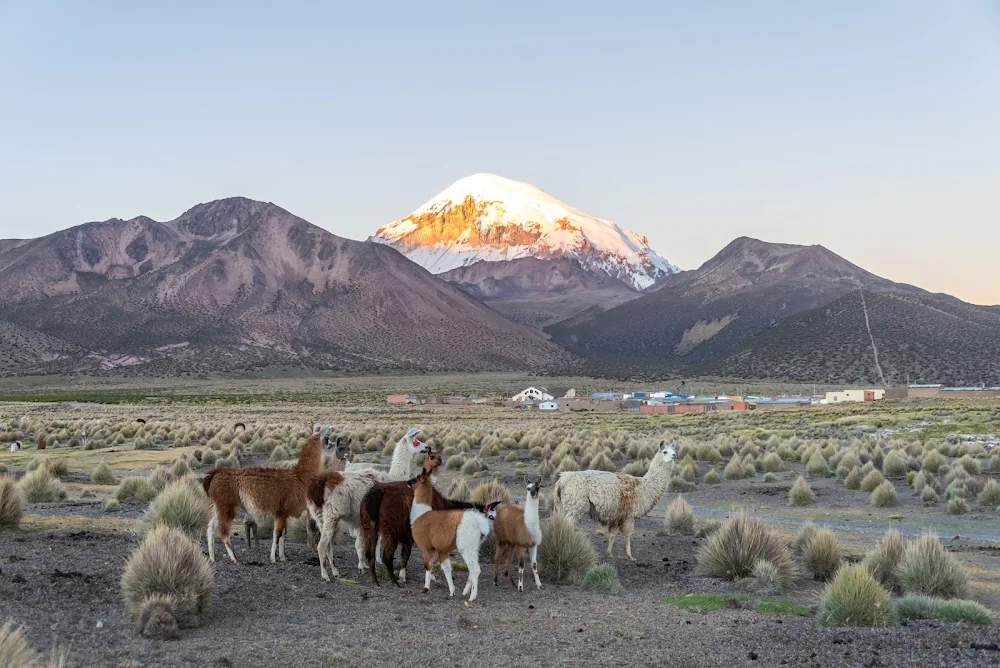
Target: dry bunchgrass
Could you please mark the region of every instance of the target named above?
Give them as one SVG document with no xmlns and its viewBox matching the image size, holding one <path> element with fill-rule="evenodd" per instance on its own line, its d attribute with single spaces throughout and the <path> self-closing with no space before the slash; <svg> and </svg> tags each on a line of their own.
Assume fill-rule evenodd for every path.
<svg viewBox="0 0 1000 668">
<path fill-rule="evenodd" d="M 511 493 L 498 479 L 493 478 L 488 481 L 478 484 L 472 491 L 468 499 L 473 503 L 484 505 L 498 501 L 507 504 L 511 504 Z"/>
<path fill-rule="evenodd" d="M 560 513 L 556 511 L 548 521 L 543 523 L 542 532 L 544 539 L 538 549 L 538 560 L 543 573 L 547 579 L 562 582 L 579 582 L 594 565 L 597 558 L 596 551 L 583 531 Z"/>
<path fill-rule="evenodd" d="M 592 567 L 585 573 L 581 583 L 581 588 L 587 591 L 606 594 L 616 595 L 622 593 L 624 589 L 620 581 L 617 571 L 613 565 L 607 564 L 600 564 Z"/>
<path fill-rule="evenodd" d="M 898 565 L 904 553 L 906 543 L 901 532 L 897 529 L 892 529 L 885 534 L 879 544 L 865 555 L 861 563 L 873 576 L 878 582 L 891 591 L 901 591 L 900 585 L 897 573 Z"/>
<path fill-rule="evenodd" d="M 908 595 L 899 599 L 896 603 L 896 608 L 899 618 L 903 620 L 941 620 L 987 626 L 992 626 L 994 622 L 994 617 L 992 612 L 977 602 L 969 600 L 944 599 L 920 595 Z"/>
<path fill-rule="evenodd" d="M 817 449 L 809 459 L 806 466 L 807 472 L 810 477 L 825 477 L 829 471 L 829 466 L 827 461 L 821 452 Z"/>
<path fill-rule="evenodd" d="M 39 658 L 26 639 L 23 627 L 15 627 L 12 619 L 8 619 L 0 629 L 0 667 L 7 668 L 17 668 L 36 665 Z"/>
<path fill-rule="evenodd" d="M 723 480 L 715 468 L 711 468 L 704 476 L 702 481 L 706 484 L 720 484 Z"/>
<path fill-rule="evenodd" d="M 721 528 L 708 537 L 697 553 L 698 571 L 704 575 L 730 580 L 735 580 L 751 576 L 755 564 L 762 559 L 770 562 L 780 571 L 782 587 L 789 587 L 795 575 L 795 568 L 786 544 L 761 521 L 750 518 L 746 511 L 724 521 Z"/>
<path fill-rule="evenodd" d="M 984 485 L 977 499 L 978 504 L 982 506 L 992 506 L 1000 504 L 1000 486 L 994 478 L 989 478 Z"/>
<path fill-rule="evenodd" d="M 664 520 L 664 529 L 667 534 L 677 534 L 690 535 L 694 533 L 695 521 L 693 511 L 690 505 L 679 495 L 668 507 Z"/>
<path fill-rule="evenodd" d="M 152 501 L 137 524 L 139 530 L 147 533 L 159 526 L 169 526 L 180 530 L 190 537 L 197 540 L 204 533 L 208 518 L 208 498 L 200 488 L 194 487 L 184 480 L 176 480 L 166 486 L 162 492 Z"/>
<path fill-rule="evenodd" d="M 858 466 L 854 466 L 845 478 L 845 487 L 850 490 L 856 490 L 860 489 L 863 476 L 859 467 Z"/>
<path fill-rule="evenodd" d="M 170 597 L 173 603 L 173 615 L 180 629 L 199 626 L 206 620 L 209 613 L 213 583 L 213 573 L 207 560 L 196 543 L 179 530 L 168 526 L 161 526 L 152 530 L 127 561 L 121 581 L 122 589 L 129 615 L 135 619 L 139 618 L 144 604 L 153 596 Z"/>
<path fill-rule="evenodd" d="M 860 484 L 860 490 L 870 493 L 872 492 L 886 481 L 883 475 L 877 470 L 873 470 L 865 475 Z"/>
<path fill-rule="evenodd" d="M 843 557 L 843 551 L 833 532 L 828 529 L 824 528 L 818 530 L 806 544 L 802 553 L 803 559 L 807 570 L 818 580 L 827 581 L 834 575 L 841 564 Z"/>
<path fill-rule="evenodd" d="M 115 491 L 114 498 L 120 502 L 128 500 L 135 500 L 145 503 L 150 501 L 156 496 L 157 492 L 147 479 L 135 476 L 122 479 Z"/>
<path fill-rule="evenodd" d="M 468 501 L 471 493 L 467 482 L 464 477 L 456 477 L 453 481 L 448 493 L 448 497 L 453 500 L 460 501 Z"/>
<path fill-rule="evenodd" d="M 956 557 L 947 551 L 934 532 L 929 532 L 907 545 L 897 568 L 897 574 L 902 590 L 908 594 L 921 594 L 943 598 L 966 598 L 968 594 L 968 577 L 966 571 Z"/>
<path fill-rule="evenodd" d="M 870 504 L 874 507 L 887 507 L 897 505 L 897 494 L 894 486 L 890 481 L 886 481 L 881 484 L 871 493 Z"/>
<path fill-rule="evenodd" d="M 47 465 L 42 465 L 25 475 L 18 484 L 25 500 L 30 503 L 56 502 L 67 498 L 67 492 L 59 479 L 50 475 Z"/>
<path fill-rule="evenodd" d="M 832 579 L 826 586 L 822 595 L 819 613 L 820 624 L 824 626 L 852 626 L 885 627 L 895 623 L 895 612 L 889 592 L 879 584 L 865 568 L 857 564 L 843 564 Z"/>
<path fill-rule="evenodd" d="M 8 475 L 1 475 L 0 480 L 0 529 L 12 529 L 18 527 L 24 514 L 24 502 L 21 494 L 13 477 Z"/>
<path fill-rule="evenodd" d="M 810 505 L 815 502 L 815 495 L 804 478 L 800 476 L 793 485 L 789 492 L 789 503 L 793 506 L 805 506 Z"/>
<path fill-rule="evenodd" d="M 772 595 L 781 591 L 783 588 L 781 580 L 781 571 L 774 564 L 767 560 L 762 559 L 755 562 L 752 572 L 752 576 L 754 580 L 755 590 L 766 595 Z"/>
<path fill-rule="evenodd" d="M 95 484 L 106 485 L 114 485 L 116 481 L 113 471 L 106 462 L 102 462 L 92 471 L 91 479 Z"/>
</svg>

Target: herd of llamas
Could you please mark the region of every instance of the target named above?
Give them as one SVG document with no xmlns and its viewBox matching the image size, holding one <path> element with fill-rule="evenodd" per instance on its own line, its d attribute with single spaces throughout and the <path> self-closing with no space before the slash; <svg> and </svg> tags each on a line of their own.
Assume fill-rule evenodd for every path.
<svg viewBox="0 0 1000 668">
<path fill-rule="evenodd" d="M 425 570 L 424 593 L 435 579 L 432 570 L 436 556 L 452 597 L 455 591 L 452 575 L 451 553 L 458 551 L 470 574 L 462 595 L 474 602 L 478 594 L 480 545 L 491 532 L 495 535 L 494 584 L 498 584 L 499 566 L 505 554 L 508 580 L 513 584 L 513 561 L 517 562 L 519 577 L 516 589 L 523 592 L 523 573 L 529 563 L 537 588 L 541 588 L 537 562 L 537 550 L 543 539 L 539 515 L 541 478 L 527 482 L 524 506 L 494 503 L 484 505 L 447 498 L 434 487 L 433 480 L 443 462 L 443 454 L 418 440 L 419 429 L 410 429 L 397 443 L 389 466 L 350 463 L 346 439 L 333 435 L 334 427 L 316 428 L 301 448 L 294 467 L 219 468 L 207 474 L 202 483 L 209 500 L 209 516 L 206 534 L 210 562 L 215 562 L 215 537 L 221 538 L 231 562 L 238 562 L 229 538 L 232 524 L 241 509 L 245 515 L 247 545 L 256 533 L 255 517 L 269 515 L 274 518 L 270 562 L 285 561 L 285 540 L 289 520 L 308 512 L 308 545 L 318 552 L 321 577 L 327 581 L 340 575 L 333 559 L 332 544 L 342 524 L 354 539 L 360 576 L 367 570 L 377 585 L 376 558 L 382 563 L 394 585 L 401 586 L 406 582 L 406 566 L 414 544 L 422 551 Z M 562 472 L 552 491 L 553 507 L 575 523 L 588 516 L 609 530 L 609 556 L 617 533 L 624 534 L 628 559 L 632 559 L 631 538 L 637 519 L 646 515 L 666 492 L 677 453 L 675 447 L 662 441 L 644 477 L 596 470 Z M 413 474 L 414 457 L 425 455 L 419 473 Z M 324 457 L 334 454 L 334 465 L 324 470 Z M 402 553 L 398 572 L 394 564 L 397 549 Z M 313 524 L 319 529 L 319 541 L 315 542 Z"/>
</svg>

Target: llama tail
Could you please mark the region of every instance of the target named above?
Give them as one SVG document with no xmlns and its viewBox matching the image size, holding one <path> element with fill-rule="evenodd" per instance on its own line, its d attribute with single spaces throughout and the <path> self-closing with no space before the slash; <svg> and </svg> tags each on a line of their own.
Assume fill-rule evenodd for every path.
<svg viewBox="0 0 1000 668">
<path fill-rule="evenodd" d="M 380 526 L 380 511 L 384 493 L 378 489 L 372 489 L 363 497 L 360 515 L 360 526 L 363 539 L 365 556 L 369 567 L 373 583 L 379 585 L 375 565 L 377 544 Z"/>
<path fill-rule="evenodd" d="M 552 492 L 553 502 L 553 510 L 560 510 L 562 505 L 562 496 L 564 479 L 561 476 L 557 481 Z"/>
<path fill-rule="evenodd" d="M 326 476 L 315 476 L 309 480 L 307 488 L 307 498 L 314 506 L 317 512 L 323 508 L 325 498 L 326 480 Z"/>
<path fill-rule="evenodd" d="M 216 471 L 210 471 L 205 476 L 202 481 L 202 485 L 206 495 L 210 496 L 210 490 L 211 484 L 215 476 Z"/>
</svg>

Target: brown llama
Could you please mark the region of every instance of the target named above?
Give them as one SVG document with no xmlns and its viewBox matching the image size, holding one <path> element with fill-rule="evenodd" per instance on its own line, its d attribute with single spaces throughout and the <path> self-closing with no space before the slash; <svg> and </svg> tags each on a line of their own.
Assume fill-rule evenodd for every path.
<svg viewBox="0 0 1000 668">
<path fill-rule="evenodd" d="M 478 594 L 478 580 L 481 569 L 479 562 L 479 552 L 482 539 L 492 531 L 497 506 L 501 502 L 493 502 L 483 509 L 449 510 L 432 510 L 433 488 L 430 475 L 424 472 L 415 480 L 414 499 L 411 510 L 412 533 L 415 544 L 422 550 L 425 568 L 425 580 L 424 593 L 428 593 L 432 579 L 433 559 L 437 555 L 448 585 L 450 597 L 454 595 L 455 588 L 453 583 L 450 553 L 458 549 L 470 573 L 462 595 L 469 595 L 469 602 L 474 601 Z"/>
<path fill-rule="evenodd" d="M 524 558 L 526 549 L 530 555 L 531 566 L 537 588 L 541 589 L 537 565 L 537 551 L 542 539 L 539 517 L 539 492 L 542 481 L 539 477 L 537 480 L 526 484 L 527 492 L 524 506 L 504 506 L 499 509 L 494 525 L 494 532 L 496 547 L 494 562 L 494 584 L 498 587 L 499 566 L 505 551 L 507 552 L 506 568 L 509 581 L 513 585 L 513 577 L 512 560 L 515 553 L 518 559 L 519 570 L 518 591 L 523 591 Z"/>
<path fill-rule="evenodd" d="M 362 500 L 361 511 L 361 525 L 365 554 L 373 583 L 380 586 L 375 567 L 378 545 L 381 545 L 381 560 L 387 571 L 389 577 L 398 588 L 406 581 L 406 567 L 414 544 L 410 522 L 410 512 L 414 497 L 413 485 L 416 479 L 404 482 L 400 481 L 375 484 Z M 475 508 L 482 510 L 483 506 L 446 498 L 432 486 L 431 508 L 435 510 L 460 510 Z M 432 452 L 425 461 L 423 471 L 429 471 L 431 475 L 436 474 L 443 460 L 441 449 Z M 401 547 L 401 565 L 398 578 L 394 567 L 394 560 L 397 547 Z M 432 468 L 428 469 L 428 461 L 432 461 Z"/>
<path fill-rule="evenodd" d="M 250 468 L 220 468 L 208 473 L 203 480 L 203 486 L 209 498 L 209 518 L 206 534 L 211 562 L 215 562 L 214 541 L 216 533 L 221 537 L 231 561 L 237 562 L 230 543 L 229 536 L 231 525 L 241 507 L 255 516 L 272 515 L 274 519 L 271 554 L 271 562 L 276 563 L 276 552 L 280 552 L 280 561 L 285 561 L 284 545 L 288 518 L 300 516 L 305 511 L 308 482 L 322 471 L 324 441 L 327 448 L 331 447 L 329 439 L 321 439 L 320 433 L 314 433 L 301 448 L 296 466 L 290 468 L 272 467 Z"/>
</svg>

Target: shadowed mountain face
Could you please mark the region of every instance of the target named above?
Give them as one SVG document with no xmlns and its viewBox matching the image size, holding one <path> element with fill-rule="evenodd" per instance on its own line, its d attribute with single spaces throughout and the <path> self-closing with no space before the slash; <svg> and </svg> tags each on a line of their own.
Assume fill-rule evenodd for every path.
<svg viewBox="0 0 1000 668">
<path fill-rule="evenodd" d="M 568 364 L 571 358 L 535 331 L 517 326 L 384 245 L 347 240 L 333 235 L 272 204 L 233 198 L 196 206 L 175 220 L 163 223 L 145 217 L 85 224 L 32 241 L 0 243 L 0 330 L 19 337 L 18 363 L 2 372 L 88 371 L 126 368 L 156 373 L 241 369 L 253 366 L 300 363 L 314 367 L 368 370 L 384 368 L 442 370 L 521 369 Z"/>
<path fill-rule="evenodd" d="M 546 259 L 528 257 L 512 260 L 491 262 L 481 261 L 437 275 L 443 279 L 449 281 L 471 296 L 482 301 L 512 321 L 536 327 L 542 327 L 571 317 L 589 309 L 603 310 L 637 297 L 639 293 L 618 279 L 586 270 L 579 261 L 570 258 Z"/>
<path fill-rule="evenodd" d="M 698 269 L 672 275 L 643 296 L 590 317 L 582 316 L 546 328 L 553 338 L 600 369 L 682 369 L 697 366 L 717 357 L 783 319 L 833 301 L 861 287 L 874 291 L 896 291 L 908 294 L 925 294 L 918 289 L 879 278 L 822 247 L 773 244 L 747 238 L 738 238 Z"/>
<path fill-rule="evenodd" d="M 745 341 L 720 357 L 695 368 L 693 372 L 744 377 L 767 377 L 832 383 L 851 382 L 898 385 L 907 382 L 938 382 L 960 384 L 995 383 L 1000 376 L 1000 310 L 970 305 L 944 295 L 854 290 L 829 304 L 788 318 Z"/>
</svg>

